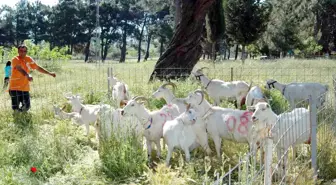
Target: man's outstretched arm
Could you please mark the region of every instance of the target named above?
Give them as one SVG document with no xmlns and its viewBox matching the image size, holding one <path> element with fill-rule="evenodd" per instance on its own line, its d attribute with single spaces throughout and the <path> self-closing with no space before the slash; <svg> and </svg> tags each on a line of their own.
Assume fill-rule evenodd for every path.
<svg viewBox="0 0 336 185">
<path fill-rule="evenodd" d="M 37 68 L 36 69 L 40 72 L 44 74 L 50 75 L 51 76 L 56 77 L 56 74 L 54 72 L 50 72 L 43 68 L 44 67 L 37 66 Z"/>
</svg>

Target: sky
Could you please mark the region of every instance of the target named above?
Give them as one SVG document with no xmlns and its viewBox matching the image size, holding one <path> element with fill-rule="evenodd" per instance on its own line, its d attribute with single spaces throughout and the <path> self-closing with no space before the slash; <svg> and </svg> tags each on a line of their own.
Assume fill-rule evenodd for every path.
<svg viewBox="0 0 336 185">
<path fill-rule="evenodd" d="M 13 7 L 14 7 L 17 2 L 19 2 L 19 0 L 0 0 L 0 8 L 3 5 L 7 5 Z M 57 4 L 58 0 L 40 0 L 42 3 L 43 4 L 52 6 L 56 4 Z M 30 2 L 34 2 L 36 0 L 27 0 Z"/>
</svg>

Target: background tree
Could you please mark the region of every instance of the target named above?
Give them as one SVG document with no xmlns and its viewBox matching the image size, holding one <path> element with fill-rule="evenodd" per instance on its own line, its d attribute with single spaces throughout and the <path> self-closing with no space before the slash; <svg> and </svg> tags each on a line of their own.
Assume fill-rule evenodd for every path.
<svg viewBox="0 0 336 185">
<path fill-rule="evenodd" d="M 79 16 L 81 20 L 81 25 L 80 33 L 80 43 L 84 43 L 85 44 L 84 53 L 85 56 L 84 61 L 87 62 L 89 58 L 90 52 L 91 40 L 94 35 L 94 31 L 96 28 L 96 9 L 97 5 L 96 2 L 91 2 L 87 3 L 82 3 L 79 9 Z"/>
<path fill-rule="evenodd" d="M 76 3 L 76 1 L 70 0 L 61 0 L 59 4 L 58 3 L 54 9 L 53 9 L 55 16 L 54 15 L 55 20 L 54 23 L 57 29 L 56 30 L 55 29 L 56 33 L 55 35 L 58 40 L 56 41 L 58 46 L 68 46 L 69 50 L 68 51 L 69 54 L 72 54 L 73 52 L 74 45 L 78 43 L 78 36 L 80 32 L 80 23 L 81 21 L 79 16 L 79 4 Z"/>
<path fill-rule="evenodd" d="M 113 41 L 117 41 L 120 36 L 118 32 L 117 32 L 119 27 L 121 23 L 121 14 L 120 10 L 118 6 L 112 3 L 107 3 L 103 2 L 100 7 L 100 11 L 99 9 L 100 15 L 100 23 L 101 33 L 100 37 L 101 41 L 101 53 L 102 61 L 105 61 L 109 49 Z"/>
<path fill-rule="evenodd" d="M 15 19 L 15 10 L 8 6 L 4 6 L 1 8 L 1 12 L 2 16 L 0 18 L 0 35 L 1 39 L 0 40 L 0 44 L 3 46 L 9 47 L 15 45 L 15 27 L 14 23 Z"/>
<path fill-rule="evenodd" d="M 29 6 L 30 6 L 28 1 L 26 0 L 21 0 L 16 4 L 15 15 L 15 23 L 14 21 L 15 29 L 15 45 L 17 46 L 23 43 L 24 40 L 29 39 L 29 38 L 31 23 L 29 19 L 29 13 L 30 15 Z"/>
<path fill-rule="evenodd" d="M 209 8 L 215 0 L 195 0 L 197 1 L 182 0 L 182 11 L 181 9 L 182 18 L 167 49 L 164 54 L 160 57 L 150 78 L 151 81 L 156 77 L 160 79 L 167 78 L 175 78 L 182 75 L 182 70 L 177 70 L 173 68 L 184 68 L 183 72 L 189 75 L 192 69 L 199 59 L 201 55 L 202 49 L 200 44 L 203 27 L 205 16 Z"/>
<path fill-rule="evenodd" d="M 277 0 L 251 0 L 247 1 L 219 0 L 172 0 L 168 1 L 160 0 L 123 0 L 101 1 L 98 5 L 100 13 L 96 18 L 97 1 L 93 0 L 60 0 L 54 7 L 48 7 L 37 1 L 20 0 L 13 8 L 6 6 L 0 7 L 0 42 L 6 52 L 11 47 L 19 44 L 26 40 L 31 40 L 36 44 L 44 41 L 50 43 L 43 45 L 52 48 L 67 46 L 69 54 L 82 58 L 87 62 L 91 51 L 100 51 L 94 55 L 100 55 L 103 62 L 111 56 L 120 57 L 119 62 L 125 62 L 127 54 L 133 56 L 137 52 L 138 62 L 145 52 L 144 59 L 147 60 L 151 51 L 155 51 L 154 56 L 160 56 L 153 74 L 160 76 L 168 75 L 168 78 L 175 78 L 182 73 L 171 69 L 161 70 L 161 68 L 177 67 L 175 68 L 189 68 L 183 72 L 187 75 L 199 59 L 200 53 L 207 53 L 209 58 L 216 59 L 218 52 L 225 58 L 230 58 L 230 51 L 235 44 L 237 58 L 240 44 L 244 54 L 245 46 L 249 46 L 249 52 L 264 54 L 274 57 L 285 57 L 288 53 L 297 57 L 311 57 L 317 54 L 332 53 L 336 44 L 336 2 L 332 0 L 305 0 L 299 1 Z M 267 15 L 270 10 L 272 6 L 272 12 L 266 27 Z M 99 17 L 99 29 L 96 21 Z M 243 60 L 247 55 L 242 55 Z"/>
<path fill-rule="evenodd" d="M 249 45 L 259 39 L 266 29 L 269 16 L 271 12 L 271 7 L 269 3 L 265 2 L 261 2 L 258 0 L 248 0 L 250 1 L 242 0 L 227 0 L 225 8 L 226 27 L 226 31 L 228 35 L 232 38 L 238 43 L 242 45 L 242 60 L 244 63 L 245 55 L 245 46 Z"/>
<path fill-rule="evenodd" d="M 28 15 L 28 17 L 31 23 L 31 33 L 30 38 L 32 38 L 34 42 L 34 44 L 38 44 L 39 43 L 43 40 L 47 40 L 47 26 L 48 26 L 47 22 L 48 8 L 50 8 L 46 6 L 39 1 L 36 1 L 31 4 L 28 4 L 28 8 L 30 12 Z"/>
</svg>

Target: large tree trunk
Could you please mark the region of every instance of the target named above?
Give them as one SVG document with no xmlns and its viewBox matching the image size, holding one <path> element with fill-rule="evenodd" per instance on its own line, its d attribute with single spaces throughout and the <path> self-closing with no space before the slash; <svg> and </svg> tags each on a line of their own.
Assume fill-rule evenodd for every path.
<svg viewBox="0 0 336 185">
<path fill-rule="evenodd" d="M 88 44 L 86 44 L 84 52 L 85 52 L 85 57 L 84 61 L 87 62 L 89 57 L 90 51 L 90 45 L 91 43 L 89 39 L 87 43 Z"/>
<path fill-rule="evenodd" d="M 314 28 L 314 32 L 313 34 L 315 35 L 313 35 L 316 42 L 318 42 L 318 33 L 321 27 L 321 18 L 319 14 L 319 12 L 317 9 L 315 12 L 316 23 L 315 21 Z"/>
<path fill-rule="evenodd" d="M 193 68 L 197 62 L 200 58 L 202 53 L 201 40 L 205 15 L 208 9 L 215 0 L 197 0 L 193 1 L 187 0 L 182 0 L 182 10 L 181 21 L 177 28 L 169 45 L 167 49 L 164 54 L 160 57 L 150 78 L 151 82 L 155 77 L 162 80 L 165 79 L 172 79 L 181 78 L 189 76 Z"/>
<path fill-rule="evenodd" d="M 212 54 L 211 58 L 214 62 L 215 61 L 217 56 L 216 51 L 216 42 L 213 42 L 212 45 L 212 49 L 211 52 L 212 50 L 211 56 Z"/>
<path fill-rule="evenodd" d="M 122 45 L 120 49 L 121 49 L 121 54 L 119 63 L 124 63 L 126 58 L 126 46 L 127 42 L 126 41 L 127 35 L 127 31 L 126 29 L 127 25 L 126 24 L 128 23 L 125 23 L 123 32 L 122 41 Z"/>
<path fill-rule="evenodd" d="M 70 52 L 71 56 L 73 54 L 74 44 L 71 44 L 71 48 Z"/>
<path fill-rule="evenodd" d="M 322 20 L 321 31 L 321 37 L 319 41 L 319 44 L 322 45 L 323 49 L 322 49 L 324 53 L 329 51 L 330 34 L 330 33 L 328 21 L 328 18 L 326 18 Z"/>
<path fill-rule="evenodd" d="M 230 60 L 231 48 L 232 47 L 228 46 L 228 58 L 226 59 Z"/>
<path fill-rule="evenodd" d="M 176 29 L 181 20 L 181 17 L 182 13 L 181 15 L 182 7 L 181 9 L 182 1 L 183 0 L 174 0 L 175 14 L 174 19 L 175 17 L 175 27 Z"/>
<path fill-rule="evenodd" d="M 148 35 L 147 42 L 146 55 L 145 53 L 144 61 L 148 61 L 147 60 L 149 57 L 149 52 L 151 39 L 152 35 L 149 33 Z"/>
<path fill-rule="evenodd" d="M 164 40 L 163 36 L 161 36 L 160 43 L 160 58 L 162 56 L 164 48 L 163 45 Z"/>
<path fill-rule="evenodd" d="M 104 47 L 105 43 L 104 45 L 104 39 L 101 39 L 101 50 L 100 51 L 101 55 L 100 53 L 101 59 L 102 60 L 103 60 L 104 52 Z"/>
<path fill-rule="evenodd" d="M 210 52 L 211 58 L 212 60 L 216 60 L 217 54 L 216 56 L 218 45 L 218 41 L 222 38 L 224 31 L 224 26 L 223 28 L 224 21 L 220 18 L 224 16 L 222 13 L 223 11 L 223 7 L 221 1 L 215 1 L 209 9 L 209 10 L 205 18 L 206 26 L 206 40 L 209 42 L 210 46 Z"/>
<path fill-rule="evenodd" d="M 146 17 L 145 15 L 143 24 L 139 37 L 138 52 L 138 61 L 137 62 L 139 63 L 141 59 L 141 46 L 143 34 L 145 25 L 146 25 L 147 15 Z"/>
<path fill-rule="evenodd" d="M 107 42 L 106 41 L 103 54 L 102 58 L 102 62 L 104 63 L 106 59 L 109 47 L 109 44 L 111 43 Z"/>
<path fill-rule="evenodd" d="M 336 21 L 336 13 L 335 15 L 336 9 L 336 4 L 333 4 L 331 1 L 330 4 L 325 5 L 325 12 L 324 10 L 322 14 L 321 12 L 322 21 L 321 19 L 321 37 L 319 41 L 319 44 L 323 46 L 323 52 L 327 52 L 330 56 L 331 51 L 329 47 L 329 45 L 333 42 L 334 42 L 333 36 L 335 36 L 336 26 L 334 25 Z"/>
<path fill-rule="evenodd" d="M 245 52 L 245 44 L 243 44 L 242 47 L 242 51 L 241 56 L 242 64 L 244 64 L 246 58 L 245 55 L 246 57 Z"/>
<path fill-rule="evenodd" d="M 239 45 L 237 43 L 235 53 L 235 60 L 237 60 L 238 56 L 238 49 Z"/>
</svg>

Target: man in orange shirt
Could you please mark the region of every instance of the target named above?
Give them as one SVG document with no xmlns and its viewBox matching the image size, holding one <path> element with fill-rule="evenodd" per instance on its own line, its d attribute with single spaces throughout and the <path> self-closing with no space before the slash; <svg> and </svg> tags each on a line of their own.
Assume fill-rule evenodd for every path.
<svg viewBox="0 0 336 185">
<path fill-rule="evenodd" d="M 11 97 L 12 103 L 12 108 L 14 111 L 27 112 L 30 108 L 30 97 L 29 93 L 30 89 L 29 83 L 34 80 L 29 73 L 31 68 L 40 72 L 55 77 L 57 76 L 54 72 L 50 72 L 39 66 L 35 62 L 31 57 L 26 55 L 28 48 L 23 45 L 18 47 L 18 55 L 12 59 L 12 75 L 10 79 L 9 88 L 9 93 Z M 21 102 L 22 106 L 20 108 L 19 106 Z"/>
</svg>

